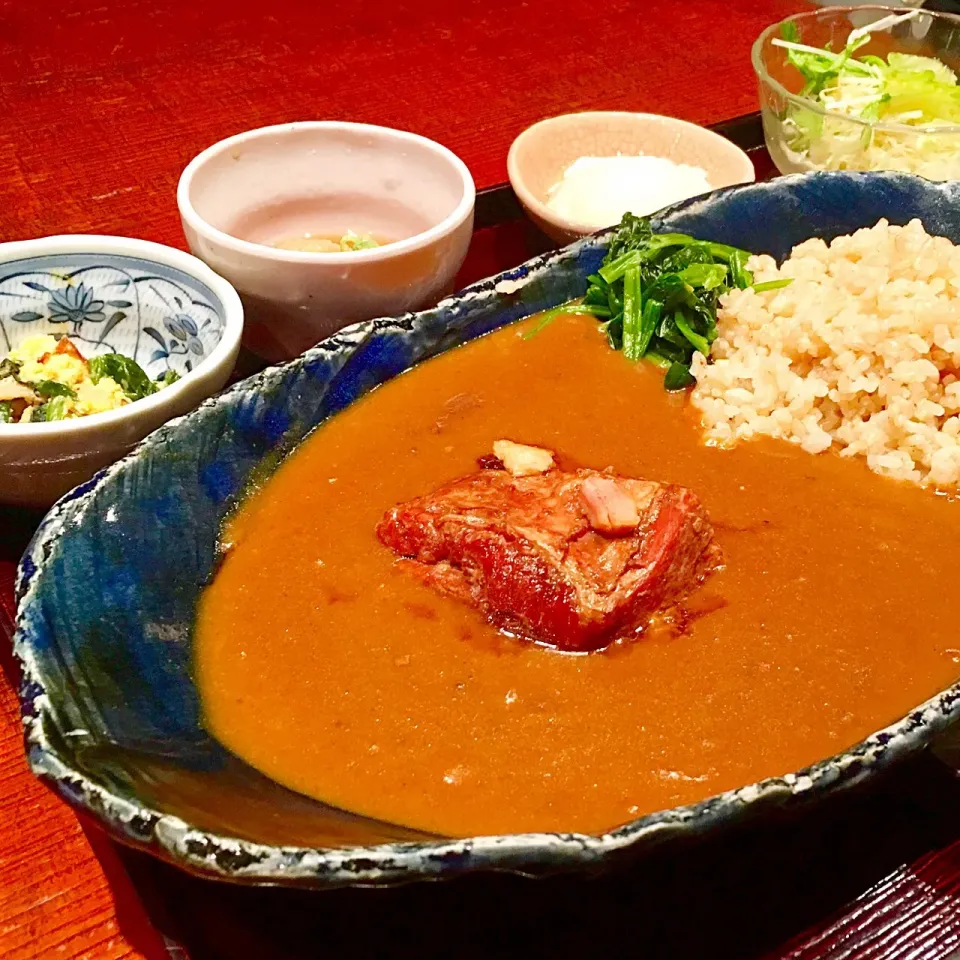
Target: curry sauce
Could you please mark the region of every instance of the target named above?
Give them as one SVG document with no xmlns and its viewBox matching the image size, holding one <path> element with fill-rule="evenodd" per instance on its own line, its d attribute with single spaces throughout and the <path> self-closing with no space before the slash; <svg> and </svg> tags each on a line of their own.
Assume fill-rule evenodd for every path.
<svg viewBox="0 0 960 960">
<path fill-rule="evenodd" d="M 195 645 L 196 671 L 208 727 L 228 748 L 271 777 L 296 790 L 360 814 L 450 836 L 546 830 L 599 832 L 648 813 L 794 770 L 843 750 L 960 677 L 952 557 L 960 556 L 960 506 L 947 498 L 875 475 L 861 463 L 828 454 L 813 456 L 785 442 L 755 441 L 727 450 L 702 445 L 698 422 L 682 396 L 665 394 L 659 372 L 610 350 L 592 318 L 563 315 L 528 340 L 521 335 L 537 321 L 510 326 L 422 365 L 383 386 L 321 427 L 240 512 L 226 532 L 227 555 L 199 610 Z M 709 511 L 726 564 L 699 592 L 684 633 L 657 632 L 589 654 L 566 654 L 500 634 L 474 610 L 407 577 L 374 532 L 386 509 L 473 470 L 499 437 L 546 447 L 577 464 L 688 486 Z"/>
</svg>

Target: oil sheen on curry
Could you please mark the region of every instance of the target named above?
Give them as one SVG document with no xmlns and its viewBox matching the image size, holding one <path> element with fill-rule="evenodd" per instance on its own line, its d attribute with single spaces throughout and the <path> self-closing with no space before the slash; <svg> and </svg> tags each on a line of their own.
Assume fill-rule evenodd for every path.
<svg viewBox="0 0 960 960">
<path fill-rule="evenodd" d="M 225 561 L 202 601 L 197 628 L 196 669 L 208 727 L 231 751 L 290 788 L 363 815 L 447 836 L 543 831 L 601 832 L 644 815 L 798 769 L 845 749 L 953 682 L 960 673 L 952 569 L 941 558 L 960 554 L 960 518 L 951 499 L 872 473 L 859 461 L 809 453 L 784 441 L 758 440 L 724 450 L 703 444 L 699 422 L 683 396 L 664 392 L 662 373 L 610 350 L 591 318 L 564 314 L 529 338 L 536 319 L 505 328 L 418 367 L 386 384 L 324 425 L 237 514 L 224 536 Z"/>
</svg>

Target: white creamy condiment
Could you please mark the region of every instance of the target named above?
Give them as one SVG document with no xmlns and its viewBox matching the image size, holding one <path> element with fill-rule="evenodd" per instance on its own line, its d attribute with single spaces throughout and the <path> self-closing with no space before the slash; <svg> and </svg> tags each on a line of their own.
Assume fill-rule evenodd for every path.
<svg viewBox="0 0 960 960">
<path fill-rule="evenodd" d="M 627 211 L 639 216 L 646 216 L 668 205 L 708 191 L 712 189 L 705 171 L 698 167 L 676 163 L 666 158 L 642 155 L 636 156 L 617 155 L 610 157 L 580 157 L 567 168 L 561 181 L 552 188 L 547 203 L 548 207 L 567 220 L 596 229 L 616 225 Z"/>
</svg>

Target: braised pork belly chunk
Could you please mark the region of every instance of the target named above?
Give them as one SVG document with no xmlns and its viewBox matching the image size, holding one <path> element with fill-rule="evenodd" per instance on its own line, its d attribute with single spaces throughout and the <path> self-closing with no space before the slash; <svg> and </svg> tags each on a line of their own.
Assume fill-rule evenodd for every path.
<svg viewBox="0 0 960 960">
<path fill-rule="evenodd" d="M 483 469 L 446 484 L 433 492 L 389 509 L 377 529 L 380 540 L 398 555 L 405 567 L 433 588 L 478 607 L 498 628 L 568 651 L 590 651 L 642 629 L 652 616 L 677 603 L 694 590 L 721 561 L 711 525 L 696 496 L 687 488 L 587 469 L 557 470 L 551 451 L 500 440 L 494 446 L 494 457 L 481 457 Z"/>
</svg>

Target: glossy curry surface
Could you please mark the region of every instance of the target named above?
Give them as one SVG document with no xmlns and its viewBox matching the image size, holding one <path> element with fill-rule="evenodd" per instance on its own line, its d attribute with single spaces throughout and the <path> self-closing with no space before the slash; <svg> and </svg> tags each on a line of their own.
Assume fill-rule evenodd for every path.
<svg viewBox="0 0 960 960">
<path fill-rule="evenodd" d="M 610 351 L 592 319 L 567 315 L 525 340 L 536 320 L 503 329 L 389 382 L 321 427 L 240 512 L 225 533 L 226 559 L 201 604 L 196 637 L 196 671 L 208 727 L 224 744 L 263 772 L 292 788 L 357 813 L 451 836 L 538 831 L 601 832 L 645 814 L 804 767 L 848 747 L 954 681 L 960 673 L 952 567 L 945 559 L 960 554 L 960 511 L 954 501 L 871 474 L 863 465 L 830 455 L 811 456 L 788 444 L 762 440 L 725 451 L 702 446 L 695 417 L 680 396 L 664 394 L 659 373 Z M 588 655 L 566 654 L 502 636 L 476 612 L 406 576 L 374 534 L 385 509 L 470 471 L 499 437 L 549 447 L 569 463 L 690 486 L 709 510 L 727 563 L 690 602 L 695 618 L 680 636 L 659 632 Z"/>
</svg>

